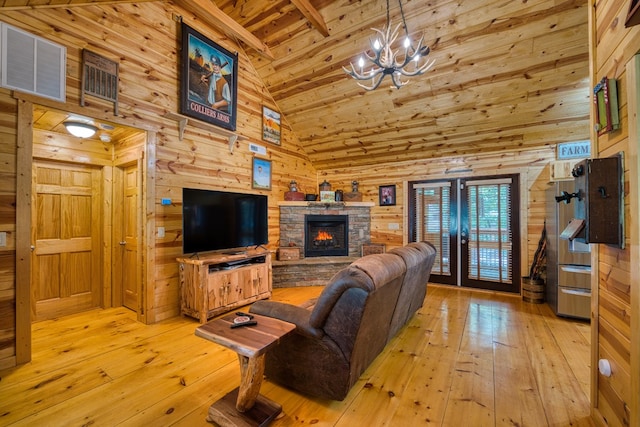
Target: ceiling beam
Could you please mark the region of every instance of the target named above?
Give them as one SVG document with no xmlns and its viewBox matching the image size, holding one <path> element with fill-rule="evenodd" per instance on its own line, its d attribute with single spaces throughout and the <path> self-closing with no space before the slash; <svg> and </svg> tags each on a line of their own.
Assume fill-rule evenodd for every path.
<svg viewBox="0 0 640 427">
<path fill-rule="evenodd" d="M 272 61 L 275 59 L 268 46 L 227 15 L 209 0 L 179 0 L 176 2 L 186 9 L 192 12 L 199 18 L 209 25 L 220 29 L 229 35 L 235 37 L 254 49 L 262 56 Z"/>
<path fill-rule="evenodd" d="M 92 6 L 96 6 L 96 4 L 118 4 L 133 3 L 157 1 L 158 0 L 142 0 L 138 1 L 130 0 L 68 0 L 64 3 L 43 4 L 40 2 L 31 0 L 29 1 L 15 2 L 18 3 L 25 3 L 21 4 L 12 5 L 12 2 L 5 1 L 5 6 L 0 6 L 0 10 L 10 10 L 8 11 L 25 10 L 41 9 L 52 8 L 71 7 Z"/>
<path fill-rule="evenodd" d="M 317 10 L 310 4 L 308 0 L 290 0 L 300 11 L 312 24 L 323 36 L 327 37 L 330 35 L 326 24 L 323 18 Z"/>
</svg>

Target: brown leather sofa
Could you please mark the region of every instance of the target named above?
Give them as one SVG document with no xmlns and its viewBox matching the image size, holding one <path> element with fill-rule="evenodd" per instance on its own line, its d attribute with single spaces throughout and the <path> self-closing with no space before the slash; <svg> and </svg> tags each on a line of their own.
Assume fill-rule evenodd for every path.
<svg viewBox="0 0 640 427">
<path fill-rule="evenodd" d="M 419 242 L 381 254 L 368 255 L 357 260 L 336 274 L 326 286 L 311 309 L 272 301 L 258 301 L 250 307 L 251 312 L 277 318 L 296 324 L 296 330 L 281 340 L 280 344 L 267 352 L 265 373 L 268 379 L 308 395 L 342 401 L 363 372 L 422 304 L 426 294 L 426 285 L 435 259 L 436 251 L 432 244 Z"/>
</svg>

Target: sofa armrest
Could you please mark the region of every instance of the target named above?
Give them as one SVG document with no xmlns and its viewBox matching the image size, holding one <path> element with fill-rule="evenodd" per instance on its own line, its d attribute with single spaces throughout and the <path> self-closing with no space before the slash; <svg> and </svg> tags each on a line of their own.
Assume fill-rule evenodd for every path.
<svg viewBox="0 0 640 427">
<path fill-rule="evenodd" d="M 251 305 L 249 312 L 274 318 L 288 322 L 296 325 L 296 331 L 309 337 L 319 339 L 324 336 L 324 332 L 320 329 L 312 327 L 309 322 L 310 315 L 310 311 L 301 307 L 275 301 L 258 301 Z"/>
</svg>

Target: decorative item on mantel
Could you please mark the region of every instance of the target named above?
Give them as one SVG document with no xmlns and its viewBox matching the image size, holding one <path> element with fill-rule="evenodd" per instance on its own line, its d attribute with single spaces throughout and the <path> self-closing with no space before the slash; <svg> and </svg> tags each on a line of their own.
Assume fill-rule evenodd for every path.
<svg viewBox="0 0 640 427">
<path fill-rule="evenodd" d="M 362 201 L 362 193 L 359 193 L 358 188 L 358 181 L 353 180 L 351 184 L 352 186 L 352 190 L 353 191 L 344 193 L 343 197 L 345 202 L 358 202 Z"/>
<path fill-rule="evenodd" d="M 390 75 L 393 86 L 398 89 L 409 83 L 409 80 L 401 80 L 401 76 L 410 77 L 421 75 L 431 68 L 435 61 L 426 59 L 430 52 L 430 47 L 422 45 L 424 38 L 423 34 L 414 48 L 409 37 L 409 32 L 402 7 L 401 0 L 398 0 L 401 19 L 401 23 L 397 25 L 392 33 L 391 26 L 389 0 L 387 0 L 387 6 L 386 25 L 382 30 L 374 28 L 371 29 L 378 33 L 382 40 L 378 38 L 370 42 L 373 53 L 365 51 L 358 61 L 359 73 L 354 65 L 350 63 L 351 69 L 343 67 L 344 72 L 359 81 L 371 80 L 371 85 L 368 86 L 359 82 L 356 84 L 369 91 L 377 89 L 386 75 Z M 403 44 L 404 52 L 401 54 L 401 48 L 396 51 L 392 50 L 392 46 L 398 37 L 401 25 L 403 27 L 405 38 Z M 371 64 L 371 70 L 365 70 L 365 56 Z M 425 61 L 420 64 L 421 60 Z"/>
<path fill-rule="evenodd" d="M 319 189 L 320 201 L 323 202 L 334 202 L 335 200 L 335 192 L 331 190 L 331 184 L 325 180 L 319 185 Z"/>
<path fill-rule="evenodd" d="M 335 201 L 335 192 L 333 191 L 320 191 L 320 201 L 326 203 L 336 202 Z"/>
<path fill-rule="evenodd" d="M 294 180 L 292 180 L 289 185 L 290 188 L 288 192 L 285 192 L 285 196 L 284 194 L 285 201 L 301 201 L 305 200 L 305 195 L 303 192 L 299 192 L 297 188 L 297 182 Z"/>
</svg>

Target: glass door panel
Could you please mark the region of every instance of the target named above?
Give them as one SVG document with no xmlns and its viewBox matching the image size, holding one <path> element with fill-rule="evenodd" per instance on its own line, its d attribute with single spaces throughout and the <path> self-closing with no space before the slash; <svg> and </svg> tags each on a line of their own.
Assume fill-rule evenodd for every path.
<svg viewBox="0 0 640 427">
<path fill-rule="evenodd" d="M 433 243 L 438 251 L 430 281 L 434 282 L 519 293 L 519 280 L 513 280 L 519 277 L 519 262 L 518 175 L 509 176 L 410 183 L 411 196 L 409 204 L 410 220 L 409 228 L 410 241 L 423 240 Z"/>
</svg>

